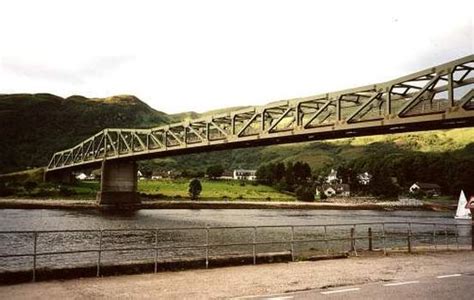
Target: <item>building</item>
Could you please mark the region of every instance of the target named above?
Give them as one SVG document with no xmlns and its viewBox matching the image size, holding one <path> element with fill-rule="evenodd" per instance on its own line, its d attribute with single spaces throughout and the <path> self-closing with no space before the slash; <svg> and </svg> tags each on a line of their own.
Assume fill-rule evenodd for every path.
<svg viewBox="0 0 474 300">
<path fill-rule="evenodd" d="M 232 180 L 234 179 L 234 175 L 233 172 L 229 171 L 224 171 L 223 174 L 217 179 L 226 180 Z"/>
<path fill-rule="evenodd" d="M 358 182 L 362 185 L 368 185 L 370 182 L 372 178 L 372 175 L 367 172 L 365 172 L 357 175 Z"/>
<path fill-rule="evenodd" d="M 333 183 L 340 183 L 340 181 L 337 176 L 337 171 L 333 169 L 331 169 L 331 171 L 326 180 L 326 182 L 330 184 Z"/>
<path fill-rule="evenodd" d="M 88 178 L 88 176 L 84 173 L 80 173 L 76 175 L 75 178 L 79 180 L 84 180 Z"/>
<path fill-rule="evenodd" d="M 323 184 L 320 189 L 315 190 L 317 195 L 318 195 L 322 192 L 328 197 L 339 196 L 346 197 L 350 197 L 350 185 L 348 184 Z"/>
<path fill-rule="evenodd" d="M 409 189 L 410 193 L 415 193 L 421 191 L 428 195 L 434 196 L 435 197 L 440 195 L 441 193 L 441 187 L 437 184 L 431 183 L 427 183 L 415 182 Z"/>
<path fill-rule="evenodd" d="M 236 169 L 233 172 L 233 179 L 236 180 L 244 180 L 255 181 L 256 179 L 256 170 L 255 170 Z"/>
</svg>

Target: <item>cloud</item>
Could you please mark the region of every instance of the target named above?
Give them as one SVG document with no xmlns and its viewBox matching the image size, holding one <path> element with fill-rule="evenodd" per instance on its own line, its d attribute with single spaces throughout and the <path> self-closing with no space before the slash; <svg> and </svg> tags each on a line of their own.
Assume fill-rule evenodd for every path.
<svg viewBox="0 0 474 300">
<path fill-rule="evenodd" d="M 102 77 L 113 72 L 118 69 L 135 58 L 133 56 L 125 55 L 123 56 L 107 56 L 93 57 L 82 63 L 77 64 L 74 58 L 63 59 L 63 61 L 69 59 L 73 62 L 69 64 L 63 62 L 63 65 L 58 64 L 57 59 L 53 57 L 46 57 L 38 58 L 37 61 L 29 61 L 22 57 L 9 56 L 1 58 L 0 67 L 5 71 L 34 80 L 53 81 L 74 84 L 82 84 L 93 78 Z"/>
</svg>

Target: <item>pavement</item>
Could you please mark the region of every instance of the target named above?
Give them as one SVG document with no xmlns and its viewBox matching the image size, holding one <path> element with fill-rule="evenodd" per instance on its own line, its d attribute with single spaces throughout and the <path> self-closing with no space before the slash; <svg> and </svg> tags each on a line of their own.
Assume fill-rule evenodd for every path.
<svg viewBox="0 0 474 300">
<path fill-rule="evenodd" d="M 472 288 L 474 284 L 474 251 L 452 251 L 446 252 L 415 254 L 391 254 L 387 256 L 376 254 L 369 256 L 320 261 L 310 261 L 217 268 L 146 274 L 31 283 L 4 286 L 0 286 L 0 299 L 165 299 L 335 299 L 472 299 Z"/>
<path fill-rule="evenodd" d="M 340 288 L 320 289 L 304 291 L 292 293 L 238 297 L 233 299 L 246 300 L 256 299 L 275 300 L 292 299 L 296 300 L 311 299 L 325 299 L 329 300 L 342 299 L 364 300 L 367 299 L 382 299 L 386 300 L 397 299 L 449 299 L 464 300 L 473 299 L 472 288 L 474 284 L 474 273 L 467 273 L 463 274 L 457 273 L 452 274 L 446 274 L 429 277 L 417 278 L 413 278 L 409 280 L 389 282 L 383 282 L 361 285 L 345 286 Z"/>
</svg>

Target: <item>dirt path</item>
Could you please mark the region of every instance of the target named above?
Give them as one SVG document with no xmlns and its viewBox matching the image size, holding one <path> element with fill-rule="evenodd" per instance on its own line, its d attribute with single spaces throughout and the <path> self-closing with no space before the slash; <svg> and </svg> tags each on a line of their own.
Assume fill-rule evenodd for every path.
<svg viewBox="0 0 474 300">
<path fill-rule="evenodd" d="M 310 262 L 303 262 L 272 264 L 267 265 L 230 267 L 206 270 L 194 270 L 153 274 L 134 275 L 100 278 L 91 278 L 74 280 L 33 283 L 0 287 L 0 298 L 7 299 L 70 299 L 113 298 L 128 299 L 132 298 L 177 299 L 195 299 L 226 298 L 250 295 L 278 293 L 327 287 L 359 284 L 382 281 L 401 280 L 426 276 L 455 273 L 474 273 L 474 252 L 468 251 L 425 254 L 394 254 L 389 256 L 361 257 L 353 257 L 345 259 Z"/>
</svg>

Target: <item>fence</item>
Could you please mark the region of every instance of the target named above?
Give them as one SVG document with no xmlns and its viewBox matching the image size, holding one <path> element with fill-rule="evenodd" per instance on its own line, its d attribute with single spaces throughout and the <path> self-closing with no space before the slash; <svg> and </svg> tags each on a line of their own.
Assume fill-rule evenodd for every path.
<svg viewBox="0 0 474 300">
<path fill-rule="evenodd" d="M 145 260 L 154 264 L 154 272 L 157 272 L 160 260 L 166 252 L 176 259 L 186 248 L 206 262 L 204 267 L 209 268 L 209 262 L 220 255 L 234 256 L 241 253 L 242 249 L 250 250 L 253 264 L 257 263 L 258 256 L 279 250 L 283 246 L 286 253 L 290 254 L 292 261 L 312 255 L 324 255 L 349 252 L 355 255 L 367 251 L 379 251 L 385 253 L 392 251 L 406 251 L 410 253 L 417 250 L 474 250 L 474 231 L 471 224 L 450 224 L 411 222 L 380 222 L 374 223 L 312 225 L 246 226 L 172 228 L 138 229 L 67 230 L 57 231 L 0 231 L 0 242 L 5 239 L 4 247 L 0 249 L 0 262 L 8 259 L 27 258 L 32 259 L 29 269 L 32 275 L 32 281 L 36 280 L 38 258 L 54 256 L 65 256 L 74 254 L 75 259 L 83 263 L 82 254 L 95 254 L 96 275 L 101 276 L 101 267 L 108 264 L 103 262 L 105 255 L 114 253 L 113 258 L 118 259 L 119 254 L 132 253 L 132 258 L 137 258 L 134 253 L 146 251 Z M 233 251 L 217 251 L 217 249 L 233 248 Z M 185 243 L 190 236 L 191 243 Z M 113 259 L 109 263 L 114 263 Z"/>
</svg>

